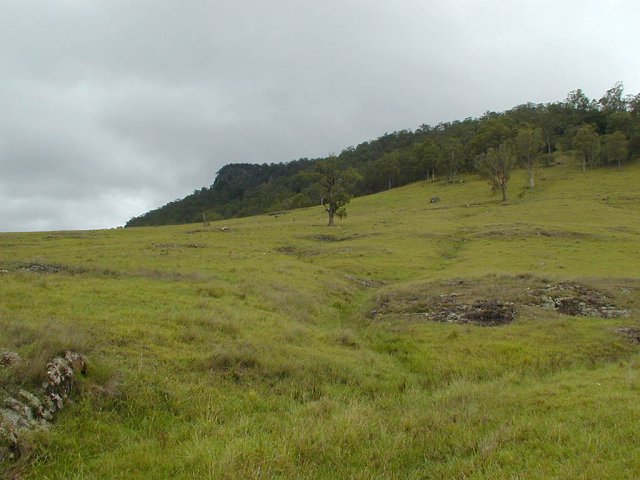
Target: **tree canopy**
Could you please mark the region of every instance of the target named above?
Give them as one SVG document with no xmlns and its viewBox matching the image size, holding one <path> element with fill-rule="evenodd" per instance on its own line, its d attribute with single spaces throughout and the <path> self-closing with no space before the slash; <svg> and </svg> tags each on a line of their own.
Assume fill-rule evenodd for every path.
<svg viewBox="0 0 640 480">
<path fill-rule="evenodd" d="M 333 156 L 326 159 L 321 160 L 316 163 L 309 177 L 319 188 L 321 196 L 320 203 L 324 208 L 328 215 L 328 226 L 333 226 L 335 221 L 335 216 L 342 218 L 346 218 L 346 206 L 353 196 L 353 188 L 359 177 L 358 173 L 352 168 L 344 166 L 337 157 Z"/>
<path fill-rule="evenodd" d="M 502 202 L 508 201 L 508 196 L 507 189 L 512 170 L 516 164 L 516 156 L 514 152 L 513 144 L 509 142 L 503 142 L 495 148 L 489 148 L 486 152 L 478 157 L 478 169 L 481 176 L 487 179 L 493 191 L 500 191 L 502 195 Z"/>
</svg>

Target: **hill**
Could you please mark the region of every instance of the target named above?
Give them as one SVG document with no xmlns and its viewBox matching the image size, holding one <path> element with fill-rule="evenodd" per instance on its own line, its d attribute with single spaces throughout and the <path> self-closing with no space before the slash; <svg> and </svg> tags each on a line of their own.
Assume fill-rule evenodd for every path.
<svg viewBox="0 0 640 480">
<path fill-rule="evenodd" d="M 354 169 L 361 178 L 352 191 L 357 196 L 379 192 L 429 178 L 444 177 L 453 182 L 459 172 L 478 172 L 478 158 L 490 149 L 509 142 L 523 143 L 519 134 L 532 128 L 538 132 L 539 140 L 531 143 L 531 156 L 543 164 L 553 164 L 555 155 L 577 150 L 591 166 L 600 165 L 614 166 L 640 156 L 640 94 L 624 96 L 623 85 L 618 82 L 598 100 L 590 99 L 579 89 L 570 92 L 564 101 L 541 104 L 526 103 L 500 113 L 488 112 L 479 118 L 467 118 L 461 121 L 444 122 L 434 126 L 422 125 L 414 131 L 408 130 L 397 131 L 343 150 L 337 157 L 342 167 Z M 322 197 L 308 174 L 321 159 L 310 160 L 305 158 L 286 163 L 257 165 L 248 163 L 232 163 L 220 169 L 213 184 L 195 191 L 190 195 L 131 219 L 125 226 L 142 226 L 193 223 L 205 218 L 212 220 L 246 216 L 316 205 Z"/>
<path fill-rule="evenodd" d="M 52 429 L 23 438 L 20 463 L 2 463 L 4 474 L 20 473 L 22 479 L 161 478 L 472 478 L 631 478 L 640 471 L 639 392 L 640 266 L 640 166 L 636 161 L 620 168 L 592 168 L 583 173 L 573 157 L 557 156 L 558 164 L 540 170 L 536 189 L 528 189 L 524 170 L 512 177 L 512 200 L 505 205 L 490 194 L 488 184 L 474 175 L 464 175 L 464 184 L 426 181 L 355 199 L 349 206 L 349 218 L 334 228 L 325 227 L 325 213 L 318 207 L 214 223 L 92 231 L 0 234 L 0 328 L 2 349 L 20 354 L 23 363 L 0 370 L 3 394 L 39 386 L 48 359 L 67 348 L 87 354 L 89 371 L 73 388 L 74 403 L 59 414 Z"/>
</svg>

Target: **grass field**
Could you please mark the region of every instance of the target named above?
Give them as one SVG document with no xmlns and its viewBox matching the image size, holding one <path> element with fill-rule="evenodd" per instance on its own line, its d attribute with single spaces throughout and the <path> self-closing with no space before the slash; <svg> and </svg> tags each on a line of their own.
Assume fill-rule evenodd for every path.
<svg viewBox="0 0 640 480">
<path fill-rule="evenodd" d="M 3 390 L 38 384 L 48 358 L 66 348 L 78 349 L 89 357 L 89 373 L 79 384 L 74 404 L 61 413 L 51 431 L 34 433 L 19 464 L 1 466 L 0 475 L 19 474 L 22 479 L 275 478 L 316 479 L 541 479 L 634 479 L 640 477 L 640 348 L 615 331 L 621 327 L 640 328 L 640 164 L 581 173 L 577 164 L 570 162 L 541 170 L 535 191 L 525 189 L 525 172 L 517 172 L 510 184 L 511 202 L 503 206 L 483 181 L 468 175 L 462 184 L 420 183 L 351 201 L 348 218 L 330 229 L 320 207 L 202 225 L 88 231 L 0 234 L 0 303 L 0 350 L 18 351 L 24 364 L 0 371 Z M 415 306 L 436 295 L 512 301 L 518 314 L 514 322 L 496 327 L 431 321 Z M 620 319 L 565 315 L 526 300 L 536 288 L 565 282 L 587 286 L 629 313 Z M 433 194 L 442 200 L 431 205 Z"/>
</svg>

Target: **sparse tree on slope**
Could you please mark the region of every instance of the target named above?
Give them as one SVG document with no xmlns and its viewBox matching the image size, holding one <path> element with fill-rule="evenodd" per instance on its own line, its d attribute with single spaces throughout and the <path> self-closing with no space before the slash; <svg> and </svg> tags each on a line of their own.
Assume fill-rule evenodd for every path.
<svg viewBox="0 0 640 480">
<path fill-rule="evenodd" d="M 321 190 L 321 203 L 325 209 L 328 215 L 328 226 L 333 226 L 335 216 L 342 218 L 346 217 L 346 211 L 345 207 L 349 202 L 353 196 L 353 188 L 359 177 L 358 173 L 352 168 L 344 168 L 340 163 L 337 157 L 333 156 L 323 160 L 318 161 L 312 174 L 313 178 Z"/>
<path fill-rule="evenodd" d="M 500 144 L 497 148 L 489 148 L 485 153 L 480 155 L 478 159 L 478 168 L 481 176 L 489 181 L 493 191 L 500 190 L 502 195 L 502 202 L 508 201 L 507 188 L 512 170 L 516 164 L 516 157 L 513 151 L 513 146 L 509 143 L 505 142 Z"/>
<path fill-rule="evenodd" d="M 520 164 L 524 166 L 527 171 L 529 178 L 529 187 L 533 189 L 535 184 L 534 179 L 535 170 L 539 153 L 545 143 L 543 137 L 542 129 L 528 125 L 524 125 L 519 128 L 514 139 L 514 144 Z"/>
</svg>

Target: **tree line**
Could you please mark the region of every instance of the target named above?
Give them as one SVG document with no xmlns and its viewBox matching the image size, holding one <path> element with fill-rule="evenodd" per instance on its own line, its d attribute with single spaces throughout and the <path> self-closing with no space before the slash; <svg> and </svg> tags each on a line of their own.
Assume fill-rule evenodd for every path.
<svg viewBox="0 0 640 480">
<path fill-rule="evenodd" d="M 487 112 L 480 117 L 430 125 L 424 124 L 415 130 L 400 130 L 343 150 L 339 155 L 315 159 L 304 158 L 284 163 L 260 164 L 243 163 L 226 165 L 219 170 L 212 185 L 130 220 L 126 226 L 192 223 L 204 219 L 211 220 L 252 215 L 322 204 L 328 209 L 327 172 L 333 172 L 335 185 L 344 197 L 334 211 L 327 210 L 331 222 L 334 215 L 345 215 L 344 202 L 347 197 L 374 193 L 422 180 L 457 182 L 461 172 L 472 172 L 484 175 L 494 190 L 501 192 L 504 200 L 508 198 L 507 188 L 511 170 L 519 165 L 528 172 L 530 189 L 535 187 L 535 172 L 538 165 L 552 165 L 558 152 L 571 152 L 579 158 L 582 170 L 598 166 L 620 167 L 625 163 L 640 156 L 640 94 L 625 96 L 623 83 L 616 83 L 599 99 L 590 99 L 579 89 L 571 91 L 563 101 L 541 104 L 527 103 L 503 112 Z"/>
</svg>

